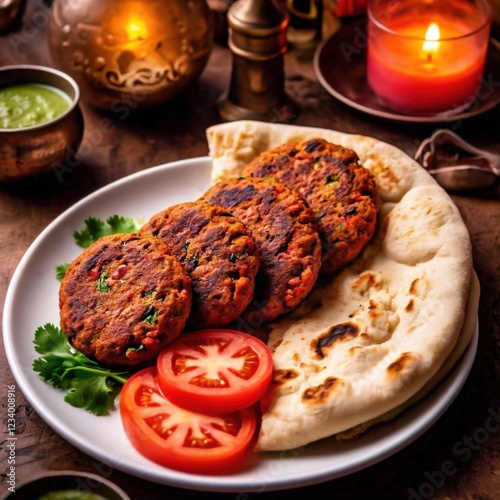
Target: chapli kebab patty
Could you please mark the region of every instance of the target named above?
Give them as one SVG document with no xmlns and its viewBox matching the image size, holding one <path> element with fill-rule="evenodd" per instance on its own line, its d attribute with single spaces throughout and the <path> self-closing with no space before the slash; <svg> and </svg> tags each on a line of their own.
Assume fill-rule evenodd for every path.
<svg viewBox="0 0 500 500">
<path fill-rule="evenodd" d="M 90 246 L 71 263 L 61 283 L 59 297 L 61 327 L 74 347 L 101 364 L 112 366 L 133 366 L 154 359 L 161 350 L 181 333 L 189 315 L 192 297 L 190 280 L 182 266 L 161 239 L 152 236 L 126 233 L 104 236 Z"/>
<path fill-rule="evenodd" d="M 298 194 L 280 182 L 272 179 L 240 178 L 220 182 L 211 187 L 202 197 L 205 200 L 225 207 L 240 219 L 251 231 L 255 239 L 261 260 L 259 271 L 257 275 L 254 299 L 244 315 L 245 320 L 252 326 L 258 326 L 288 312 L 298 305 L 309 292 L 316 281 L 321 263 L 321 247 L 313 213 Z"/>
<path fill-rule="evenodd" d="M 194 201 L 175 205 L 153 216 L 141 229 L 141 234 L 151 234 L 160 238 L 171 248 L 172 252 L 181 263 L 192 281 L 193 301 L 188 324 L 190 328 L 210 327 L 226 325 L 237 318 L 246 308 L 253 298 L 256 275 L 259 267 L 259 261 L 254 238 L 242 222 L 225 208 L 202 201 Z"/>
<path fill-rule="evenodd" d="M 254 159 L 244 168 L 242 175 L 254 177 L 271 177 L 279 180 L 302 195 L 317 217 L 319 234 L 323 248 L 321 274 L 327 274 L 337 271 L 355 259 L 370 240 L 375 232 L 377 217 L 377 191 L 375 179 L 369 171 L 360 165 L 358 156 L 353 150 L 330 143 L 323 139 L 312 139 L 298 144 L 288 143 L 262 153 Z"/>
</svg>

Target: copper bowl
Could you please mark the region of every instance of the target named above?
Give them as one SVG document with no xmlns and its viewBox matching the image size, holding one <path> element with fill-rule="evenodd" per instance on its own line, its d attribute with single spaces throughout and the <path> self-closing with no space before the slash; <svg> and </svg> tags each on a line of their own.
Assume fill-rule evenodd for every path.
<svg viewBox="0 0 500 500">
<path fill-rule="evenodd" d="M 49 472 L 16 485 L 13 491 L 2 496 L 0 500 L 33 500 L 46 494 L 60 491 L 75 490 L 81 493 L 93 494 L 105 500 L 130 500 L 130 497 L 120 488 L 110 481 L 98 475 L 90 473 L 74 471 L 59 471 L 55 472 Z"/>
<path fill-rule="evenodd" d="M 0 68 L 0 88 L 12 85 L 30 83 L 43 84 L 57 88 L 68 95 L 72 104 L 66 112 L 53 120 L 34 126 L 19 128 L 0 128 L 0 181 L 4 182 L 22 179 L 45 172 L 57 166 L 76 153 L 82 139 L 84 126 L 82 114 L 78 104 L 80 96 L 79 87 L 73 79 L 64 73 L 48 67 L 33 65 L 13 65 Z"/>
</svg>

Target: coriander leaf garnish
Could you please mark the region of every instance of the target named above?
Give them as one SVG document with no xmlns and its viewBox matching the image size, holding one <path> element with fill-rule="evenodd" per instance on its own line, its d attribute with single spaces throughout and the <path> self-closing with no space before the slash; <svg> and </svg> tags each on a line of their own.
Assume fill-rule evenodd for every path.
<svg viewBox="0 0 500 500">
<path fill-rule="evenodd" d="M 64 400 L 74 406 L 85 409 L 98 416 L 107 415 L 112 407 L 116 395 L 129 376 L 128 372 L 102 367 L 97 363 L 69 345 L 66 336 L 62 330 L 49 322 L 35 330 L 34 344 L 36 352 L 43 355 L 33 361 L 33 369 L 48 383 L 57 388 L 68 390 Z"/>
<path fill-rule="evenodd" d="M 104 221 L 98 218 L 92 217 L 85 219 L 83 228 L 79 231 L 75 231 L 73 235 L 76 244 L 83 248 L 86 248 L 103 236 L 118 233 L 131 233 L 139 231 L 142 225 L 141 221 L 137 218 L 133 217 L 126 217 L 115 214 L 109 217 Z M 70 264 L 66 263 L 56 267 L 56 276 L 59 281 L 62 280 Z"/>
<path fill-rule="evenodd" d="M 103 236 L 118 233 L 132 233 L 138 231 L 142 225 L 137 218 L 131 217 L 126 217 L 118 215 L 112 215 L 104 221 L 100 219 L 92 217 L 87 218 L 84 222 L 85 226 L 82 230 L 74 232 L 74 238 L 76 243 L 83 248 L 86 248 Z"/>
<path fill-rule="evenodd" d="M 71 387 L 65 397 L 65 401 L 73 406 L 80 408 L 95 408 L 99 410 L 92 412 L 99 416 L 108 414 L 108 408 L 112 408 L 114 400 L 118 392 L 116 384 L 110 384 L 105 377 L 99 374 L 95 374 L 82 372 L 79 376 L 72 381 Z"/>
<path fill-rule="evenodd" d="M 65 263 L 65 264 L 58 265 L 56 268 L 56 276 L 59 282 L 60 281 L 63 279 L 63 278 L 70 264 L 69 263 Z"/>
<path fill-rule="evenodd" d="M 106 222 L 109 226 L 110 230 L 110 234 L 117 233 L 131 233 L 139 231 L 142 225 L 138 218 L 132 217 L 128 217 L 120 216 L 115 214 L 109 217 Z"/>
</svg>

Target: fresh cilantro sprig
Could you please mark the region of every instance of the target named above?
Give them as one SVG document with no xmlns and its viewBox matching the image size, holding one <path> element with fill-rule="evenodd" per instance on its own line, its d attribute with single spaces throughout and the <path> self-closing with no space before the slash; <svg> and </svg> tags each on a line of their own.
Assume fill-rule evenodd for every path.
<svg viewBox="0 0 500 500">
<path fill-rule="evenodd" d="M 34 344 L 36 351 L 43 356 L 33 361 L 33 369 L 48 383 L 55 387 L 66 391 L 65 401 L 76 407 L 83 408 L 96 415 L 100 416 L 107 415 L 113 406 L 116 395 L 129 376 L 128 372 L 102 367 L 68 344 L 66 336 L 62 330 L 49 322 L 35 330 Z"/>
<path fill-rule="evenodd" d="M 61 281 L 63 278 L 70 264 L 69 263 L 65 263 L 65 264 L 58 265 L 56 268 L 56 276 L 59 281 Z"/>
<path fill-rule="evenodd" d="M 104 221 L 98 218 L 90 217 L 84 220 L 84 226 L 81 230 L 73 232 L 73 236 L 76 244 L 83 248 L 86 248 L 103 236 L 118 233 L 131 233 L 139 231 L 142 225 L 141 221 L 137 218 L 133 217 L 126 217 L 115 214 L 109 217 Z M 59 281 L 62 280 L 69 266 L 69 262 L 56 266 L 56 276 Z"/>
<path fill-rule="evenodd" d="M 87 218 L 84 222 L 85 226 L 82 230 L 74 232 L 73 236 L 76 243 L 82 248 L 86 248 L 103 236 L 118 233 L 130 233 L 137 232 L 141 226 L 139 220 L 133 217 L 126 217 L 118 215 L 112 215 L 104 221 L 100 219 L 92 217 Z"/>
</svg>

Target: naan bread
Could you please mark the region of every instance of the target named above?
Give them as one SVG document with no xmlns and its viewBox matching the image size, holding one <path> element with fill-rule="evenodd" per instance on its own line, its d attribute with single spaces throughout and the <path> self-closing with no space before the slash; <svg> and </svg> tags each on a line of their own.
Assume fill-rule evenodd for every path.
<svg viewBox="0 0 500 500">
<path fill-rule="evenodd" d="M 465 312 L 465 319 L 460 332 L 458 340 L 453 349 L 439 369 L 429 381 L 416 393 L 402 404 L 387 412 L 375 418 L 335 435 L 338 440 L 349 440 L 363 434 L 371 427 L 377 424 L 389 421 L 394 418 L 407 408 L 419 401 L 432 391 L 448 374 L 454 367 L 457 362 L 465 352 L 473 336 L 476 326 L 480 292 L 479 282 L 477 277 L 474 272 L 473 275 Z"/>
<path fill-rule="evenodd" d="M 206 132 L 213 164 L 213 181 L 237 176 L 248 161 L 261 152 L 286 142 L 297 142 L 318 137 L 355 150 L 364 166 L 373 173 L 377 181 L 381 205 L 377 233 L 359 257 L 330 282 L 319 287 L 291 314 L 270 324 L 269 346 L 273 352 L 274 375 L 269 404 L 263 416 L 257 449 L 265 451 L 292 449 L 331 435 L 355 429 L 359 430 L 393 414 L 444 375 L 448 359 L 453 360 L 463 344 L 459 342 L 472 273 L 471 243 L 467 230 L 455 205 L 446 193 L 423 168 L 399 149 L 373 138 L 314 128 L 245 121 L 214 126 Z"/>
</svg>

